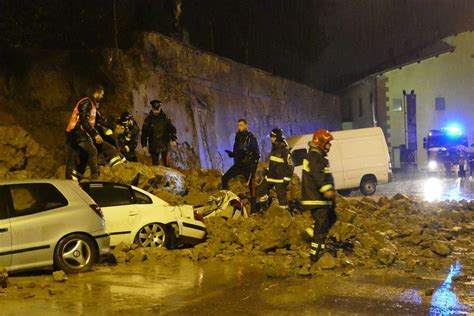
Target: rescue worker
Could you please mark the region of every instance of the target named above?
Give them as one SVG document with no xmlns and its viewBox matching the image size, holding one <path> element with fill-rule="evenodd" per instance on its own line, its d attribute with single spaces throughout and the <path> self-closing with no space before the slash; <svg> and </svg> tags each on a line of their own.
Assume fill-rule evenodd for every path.
<svg viewBox="0 0 474 316">
<path fill-rule="evenodd" d="M 80 99 L 72 114 L 67 128 L 66 155 L 66 178 L 80 181 L 84 174 L 88 163 L 91 170 L 91 179 L 96 179 L 98 176 L 98 152 L 102 153 L 111 167 L 115 167 L 119 164 L 124 162 L 114 145 L 113 145 L 103 139 L 110 135 L 104 127 L 98 123 L 106 121 L 100 117 L 98 110 L 100 101 L 104 96 L 104 88 L 99 85 L 94 88 L 92 94 L 92 99 L 87 97 Z"/>
<path fill-rule="evenodd" d="M 248 122 L 244 119 L 238 119 L 238 131 L 235 136 L 233 151 L 225 150 L 229 157 L 234 159 L 234 164 L 222 177 L 222 190 L 229 190 L 229 181 L 234 178 L 240 175 L 244 176 L 247 180 L 250 194 L 251 204 L 252 210 L 255 210 L 256 205 L 255 192 L 255 174 L 260 156 L 258 144 L 256 138 L 248 129 Z"/>
<path fill-rule="evenodd" d="M 335 190 L 332 176 L 329 169 L 329 162 L 327 158 L 327 154 L 330 150 L 333 137 L 328 130 L 318 130 L 313 135 L 312 141 L 308 143 L 309 147 L 307 158 L 303 162 L 302 187 L 302 199 L 301 203 L 305 210 L 310 210 L 314 221 L 314 225 L 312 230 L 307 231 L 312 238 L 310 256 L 311 262 L 316 262 L 324 250 L 327 234 L 330 228 L 334 223 L 336 219 L 335 210 Z"/>
<path fill-rule="evenodd" d="M 73 111 L 66 129 L 66 180 L 81 177 L 75 169 L 79 151 L 83 152 L 82 156 L 88 156 L 87 160 L 89 165 L 92 179 L 97 179 L 99 172 L 97 157 L 98 153 L 94 143 L 103 144 L 103 139 L 95 128 L 97 111 L 96 102 L 100 101 L 104 95 L 104 89 L 101 85 L 94 87 L 92 94 L 92 98 L 88 97 L 81 98 L 77 103 Z"/>
<path fill-rule="evenodd" d="M 170 165 L 168 157 L 170 146 L 174 148 L 177 143 L 176 129 L 169 117 L 161 110 L 162 102 L 158 100 L 152 100 L 150 103 L 152 107 L 151 111 L 145 119 L 142 129 L 141 144 L 145 155 L 150 153 L 153 165 L 159 165 L 160 156 L 164 166 L 169 167 Z"/>
<path fill-rule="evenodd" d="M 118 143 L 118 147 L 120 151 L 128 161 L 134 162 L 138 161 L 136 154 L 136 148 L 138 143 L 139 129 L 138 125 L 135 121 L 130 113 L 126 111 L 122 113 L 120 117 L 117 120 L 116 131 Z"/>
<path fill-rule="evenodd" d="M 287 191 L 294 169 L 289 147 L 284 137 L 283 129 L 276 128 L 272 130 L 270 135 L 272 144 L 272 148 L 269 159 L 269 167 L 262 183 L 258 185 L 256 190 L 259 203 L 264 204 L 269 201 L 269 191 L 274 187 L 277 195 L 280 207 L 288 209 L 288 204 Z"/>
</svg>

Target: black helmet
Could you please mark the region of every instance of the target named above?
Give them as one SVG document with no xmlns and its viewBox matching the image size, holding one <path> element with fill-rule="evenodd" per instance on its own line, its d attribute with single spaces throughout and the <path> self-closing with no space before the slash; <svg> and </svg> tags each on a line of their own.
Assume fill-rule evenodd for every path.
<svg viewBox="0 0 474 316">
<path fill-rule="evenodd" d="M 161 107 L 162 103 L 160 100 L 155 100 L 157 99 L 153 100 L 150 103 L 153 109 L 159 109 Z"/>
<path fill-rule="evenodd" d="M 117 123 L 122 124 L 132 119 L 132 114 L 127 111 L 123 112 L 122 113 L 118 119 L 117 118 Z"/>
<path fill-rule="evenodd" d="M 276 128 L 271 131 L 270 137 L 276 137 L 277 141 L 281 142 L 282 141 L 284 140 L 284 134 L 283 130 L 279 128 Z"/>
</svg>

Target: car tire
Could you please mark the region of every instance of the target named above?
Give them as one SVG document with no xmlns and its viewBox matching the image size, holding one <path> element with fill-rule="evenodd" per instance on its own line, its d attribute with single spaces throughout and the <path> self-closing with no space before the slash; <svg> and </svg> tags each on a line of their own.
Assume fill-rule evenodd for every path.
<svg viewBox="0 0 474 316">
<path fill-rule="evenodd" d="M 148 247 L 155 248 L 164 248 L 162 247 L 169 248 L 170 234 L 168 228 L 164 225 L 160 223 L 150 223 L 140 228 L 135 237 L 134 243 L 144 248 Z"/>
<path fill-rule="evenodd" d="M 351 189 L 340 189 L 342 190 L 337 190 L 337 193 L 340 195 L 345 197 L 350 196 L 353 190 Z"/>
<path fill-rule="evenodd" d="M 96 261 L 97 249 L 94 241 L 89 236 L 82 234 L 71 234 L 60 240 L 54 252 L 54 257 L 55 269 L 62 270 L 68 274 L 74 274 L 88 271 Z"/>
<path fill-rule="evenodd" d="M 363 195 L 368 196 L 374 195 L 376 191 L 376 187 L 377 185 L 376 180 L 374 177 L 368 176 L 370 177 L 364 177 L 361 182 L 360 186 L 360 190 Z"/>
</svg>

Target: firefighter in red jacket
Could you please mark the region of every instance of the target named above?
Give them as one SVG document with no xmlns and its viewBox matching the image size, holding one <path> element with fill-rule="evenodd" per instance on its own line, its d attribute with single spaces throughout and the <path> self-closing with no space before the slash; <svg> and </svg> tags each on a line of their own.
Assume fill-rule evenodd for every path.
<svg viewBox="0 0 474 316">
<path fill-rule="evenodd" d="M 309 148 L 307 157 L 303 162 L 302 187 L 302 205 L 306 210 L 310 210 L 314 221 L 313 231 L 310 234 L 312 238 L 310 256 L 311 262 L 316 262 L 324 250 L 327 235 L 336 218 L 334 207 L 335 207 L 335 190 L 332 176 L 329 169 L 329 163 L 327 155 L 330 149 L 333 137 L 328 130 L 318 130 L 313 135 L 313 139 L 309 144 Z"/>
<path fill-rule="evenodd" d="M 270 135 L 272 143 L 272 148 L 269 159 L 269 167 L 263 180 L 258 186 L 256 190 L 259 204 L 267 204 L 267 206 L 271 204 L 268 194 L 271 189 L 275 188 L 280 207 L 287 209 L 288 205 L 287 191 L 294 169 L 294 167 L 288 145 L 285 139 L 283 130 L 279 128 L 276 128 L 272 130 Z"/>
</svg>

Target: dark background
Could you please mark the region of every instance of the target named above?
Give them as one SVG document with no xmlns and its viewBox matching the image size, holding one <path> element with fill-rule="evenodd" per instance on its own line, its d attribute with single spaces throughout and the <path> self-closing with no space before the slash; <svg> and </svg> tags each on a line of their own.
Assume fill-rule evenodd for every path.
<svg viewBox="0 0 474 316">
<path fill-rule="evenodd" d="M 0 0 L 0 47 L 62 49 L 89 49 L 109 47 L 127 48 L 133 45 L 137 33 L 144 31 L 157 31 L 189 43 L 194 46 L 273 73 L 325 90 L 335 92 L 355 81 L 377 70 L 378 65 L 395 64 L 399 56 L 410 54 L 416 56 L 417 52 L 447 36 L 472 29 L 474 24 L 474 1 L 470 0 L 259 0 L 107 0 L 100 1 L 83 0 Z"/>
</svg>

